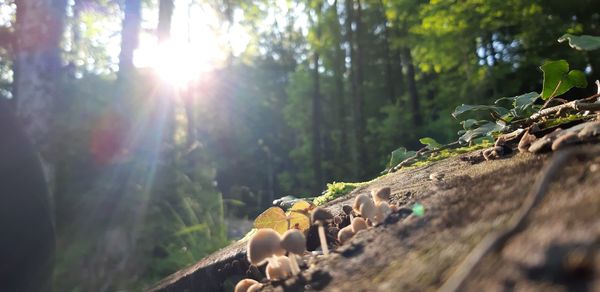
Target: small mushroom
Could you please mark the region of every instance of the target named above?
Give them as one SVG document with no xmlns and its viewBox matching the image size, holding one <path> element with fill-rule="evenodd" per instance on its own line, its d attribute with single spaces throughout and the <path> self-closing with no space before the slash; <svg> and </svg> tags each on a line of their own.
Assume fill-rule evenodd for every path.
<svg viewBox="0 0 600 292">
<path fill-rule="evenodd" d="M 389 187 L 384 187 L 382 188 L 373 190 L 371 193 L 372 197 L 374 202 L 377 203 L 381 201 L 389 201 L 389 200 L 391 196 L 391 188 Z"/>
<path fill-rule="evenodd" d="M 285 256 L 277 256 L 275 260 L 269 262 L 267 266 L 265 271 L 266 275 L 269 280 L 282 280 L 287 278 L 292 275 L 291 264 L 290 259 Z"/>
<path fill-rule="evenodd" d="M 263 286 L 264 285 L 260 283 L 256 283 L 249 287 L 247 291 L 245 292 L 256 292 L 260 290 Z"/>
<path fill-rule="evenodd" d="M 354 203 L 352 207 L 353 209 L 356 213 L 360 213 L 360 207 L 363 203 L 367 201 L 371 201 L 371 198 L 365 194 L 359 194 L 355 199 Z"/>
<path fill-rule="evenodd" d="M 353 219 L 351 225 L 349 225 L 354 234 L 361 230 L 367 229 L 368 227 L 367 223 L 364 218 L 360 217 L 357 217 Z"/>
<path fill-rule="evenodd" d="M 234 292 L 247 292 L 252 291 L 248 288 L 257 284 L 260 285 L 260 283 L 255 280 L 251 279 L 243 279 L 237 283 L 234 289 Z"/>
<path fill-rule="evenodd" d="M 374 221 L 378 224 L 379 224 L 383 223 L 388 216 L 392 213 L 392 211 L 388 203 L 384 201 L 377 203 L 376 208 L 376 214 L 374 218 Z"/>
<path fill-rule="evenodd" d="M 285 251 L 281 246 L 281 240 L 279 234 L 274 230 L 270 228 L 264 228 L 258 230 L 248 243 L 247 248 L 247 255 L 249 262 L 253 265 L 257 266 L 262 264 L 266 261 L 271 261 L 275 257 L 279 255 L 283 255 Z M 273 264 L 277 265 L 277 261 Z"/>
<path fill-rule="evenodd" d="M 362 217 L 373 220 L 376 215 L 377 212 L 376 207 L 373 201 L 369 198 L 370 199 L 366 200 L 360 205 L 359 210 Z"/>
<path fill-rule="evenodd" d="M 341 229 L 338 233 L 338 242 L 339 240 L 340 244 L 344 244 L 347 241 L 354 236 L 355 232 L 353 231 L 352 224 Z M 358 217 L 354 219 L 359 219 Z"/>
<path fill-rule="evenodd" d="M 349 216 L 352 214 L 352 206 L 348 205 L 342 205 L 342 209 L 345 214 Z"/>
<path fill-rule="evenodd" d="M 327 221 L 333 219 L 333 215 L 327 210 L 321 207 L 317 207 L 312 211 L 311 217 L 313 224 L 318 224 L 318 232 L 321 245 L 324 255 L 329 255 L 329 250 L 327 244 L 324 227 L 323 226 Z"/>
<path fill-rule="evenodd" d="M 297 262 L 296 255 L 302 255 L 306 250 L 306 239 L 303 233 L 296 229 L 292 229 L 287 231 L 283 234 L 281 242 L 281 246 L 289 252 L 289 257 L 291 266 L 292 274 L 294 275 L 300 272 L 300 269 Z"/>
</svg>

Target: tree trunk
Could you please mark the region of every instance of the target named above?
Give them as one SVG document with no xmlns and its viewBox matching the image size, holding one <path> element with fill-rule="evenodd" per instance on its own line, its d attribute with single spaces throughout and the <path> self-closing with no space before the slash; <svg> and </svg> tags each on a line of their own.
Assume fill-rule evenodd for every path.
<svg viewBox="0 0 600 292">
<path fill-rule="evenodd" d="M 319 57 L 318 47 L 314 47 L 313 58 L 313 84 L 312 107 L 312 160 L 315 183 L 314 191 L 318 193 L 323 186 L 322 154 L 322 139 L 321 128 L 322 124 L 321 101 L 319 67 L 319 63 L 320 55 Z M 314 24 L 316 27 L 316 35 L 317 41 L 321 38 L 321 30 L 319 20 L 321 13 L 321 6 L 319 2 L 316 13 L 316 17 Z"/>
<path fill-rule="evenodd" d="M 416 85 L 414 63 L 413 65 L 412 59 L 411 52 L 409 48 L 402 48 L 402 60 L 403 64 L 406 69 L 406 80 L 409 93 L 411 110 L 412 112 L 413 126 L 416 127 L 420 126 L 422 122 L 422 118 L 420 112 L 420 107 L 418 91 Z"/>
<path fill-rule="evenodd" d="M 158 42 L 160 43 L 164 42 L 170 38 L 171 30 L 172 17 L 174 8 L 174 4 L 173 0 L 159 0 L 159 17 L 157 29 Z"/>
<path fill-rule="evenodd" d="M 384 0 L 380 0 L 380 4 L 382 11 L 383 22 L 384 32 L 383 36 L 384 46 L 385 69 L 386 87 L 388 94 L 388 99 L 392 104 L 396 103 L 396 96 L 394 84 L 393 67 L 392 62 L 393 58 L 391 52 L 389 40 L 390 36 L 387 17 L 385 13 L 385 5 L 383 1 Z"/>
<path fill-rule="evenodd" d="M 364 58 L 363 47 L 364 35 L 362 31 L 362 6 L 360 0 L 357 0 L 357 6 L 355 23 L 356 29 L 356 78 L 357 92 L 354 103 L 354 113 L 355 131 L 358 153 L 358 175 L 360 179 L 364 179 L 367 174 L 368 158 L 365 140 L 366 132 L 366 124 L 364 103 L 365 105 L 364 79 L 363 56 Z"/>
<path fill-rule="evenodd" d="M 13 87 L 13 95 L 16 101 L 17 112 L 26 132 L 33 141 L 37 149 L 42 152 L 44 158 L 48 159 L 47 155 L 50 147 L 51 127 L 52 115 L 58 98 L 62 71 L 61 66 L 60 45 L 64 28 L 64 18 L 66 6 L 66 0 L 18 0 L 17 5 L 16 34 L 16 51 L 14 57 L 15 79 Z"/>
<path fill-rule="evenodd" d="M 121 42 L 121 49 L 119 57 L 119 63 L 118 82 L 121 87 L 126 78 L 130 77 L 133 72 L 134 67 L 133 60 L 134 52 L 137 48 L 139 43 L 139 35 L 141 20 L 141 0 L 125 0 L 125 13 L 122 25 Z"/>
<path fill-rule="evenodd" d="M 336 0 L 332 6 L 335 22 L 335 37 L 336 41 L 335 44 L 334 59 L 335 99 L 336 116 L 335 121 L 336 127 L 339 132 L 339 139 L 337 142 L 335 157 L 335 164 L 339 171 L 334 171 L 338 173 L 340 178 L 347 176 L 346 169 L 346 153 L 348 152 L 343 150 L 348 146 L 348 138 L 347 119 L 344 84 L 345 60 L 346 55 L 342 48 L 342 35 L 341 31 L 342 27 L 341 20 L 337 12 L 338 6 L 337 0 Z"/>
</svg>

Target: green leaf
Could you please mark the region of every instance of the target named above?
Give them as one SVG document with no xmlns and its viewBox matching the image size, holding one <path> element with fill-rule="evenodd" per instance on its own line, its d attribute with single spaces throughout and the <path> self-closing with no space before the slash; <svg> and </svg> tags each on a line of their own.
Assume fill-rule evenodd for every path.
<svg viewBox="0 0 600 292">
<path fill-rule="evenodd" d="M 582 50 L 586 51 L 595 50 L 600 48 L 600 37 L 596 36 L 585 35 L 577 36 L 569 34 L 565 34 L 557 40 L 561 43 L 568 40 L 570 46 L 578 50 Z"/>
<path fill-rule="evenodd" d="M 407 149 L 403 147 L 400 147 L 392 152 L 388 168 L 389 169 L 397 165 L 406 159 L 411 157 L 415 155 L 417 153 L 414 151 L 407 151 Z"/>
<path fill-rule="evenodd" d="M 495 113 L 500 116 L 502 116 L 506 115 L 509 111 L 509 110 L 503 107 L 490 105 L 469 105 L 463 104 L 459 106 L 458 106 L 452 114 L 453 117 L 456 118 L 460 115 L 461 115 L 467 112 L 474 111 L 490 111 Z"/>
<path fill-rule="evenodd" d="M 510 110 L 510 114 L 514 117 L 523 117 L 528 115 L 530 110 L 534 108 L 534 104 L 536 100 L 540 97 L 540 94 L 536 92 L 530 92 L 518 96 L 510 97 L 504 97 L 497 100 L 495 102 L 497 105 L 503 101 L 510 101 L 511 105 L 514 108 Z"/>
<path fill-rule="evenodd" d="M 540 94 L 536 92 L 531 92 L 529 93 L 524 94 L 517 96 L 516 97 L 515 95 L 513 104 L 514 108 L 523 111 L 532 106 L 535 102 L 540 96 Z"/>
<path fill-rule="evenodd" d="M 481 125 L 490 122 L 486 120 L 478 120 L 472 119 L 468 119 L 461 122 L 460 123 L 463 127 L 464 130 L 469 130 L 473 129 Z M 465 134 L 464 133 L 464 131 L 460 131 L 463 132 L 462 134 L 459 132 L 459 136 L 460 135 Z"/>
<path fill-rule="evenodd" d="M 473 129 L 468 130 L 459 138 L 459 142 L 464 143 L 468 143 L 472 141 L 477 138 L 488 136 L 492 136 L 492 133 L 502 131 L 505 127 L 505 126 L 487 121 L 478 127 Z"/>
<path fill-rule="evenodd" d="M 556 61 L 550 61 L 543 64 L 540 68 L 544 73 L 543 90 L 541 96 L 543 100 L 547 100 L 551 98 L 565 93 L 572 88 L 575 87 L 583 88 L 587 86 L 587 81 L 583 72 L 578 70 L 573 70 L 569 71 L 569 64 L 564 60 L 560 60 Z"/>
<path fill-rule="evenodd" d="M 442 145 L 432 138 L 429 137 L 419 138 L 420 143 L 427 146 L 427 148 L 431 150 L 441 147 Z"/>
</svg>

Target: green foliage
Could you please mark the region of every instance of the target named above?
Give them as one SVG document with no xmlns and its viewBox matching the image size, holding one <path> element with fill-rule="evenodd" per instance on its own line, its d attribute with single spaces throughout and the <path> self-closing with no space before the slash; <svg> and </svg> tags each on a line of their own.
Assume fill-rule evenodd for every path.
<svg viewBox="0 0 600 292">
<path fill-rule="evenodd" d="M 388 171 L 403 161 L 409 158 L 414 156 L 416 153 L 416 151 L 409 151 L 404 147 L 399 147 L 399 148 L 391 152 L 391 154 L 387 168 L 382 172 L 386 172 Z"/>
<path fill-rule="evenodd" d="M 588 51 L 595 50 L 600 48 L 600 37 L 597 36 L 583 35 L 578 36 L 570 34 L 565 34 L 559 38 L 557 42 L 564 42 L 568 40 L 569 46 L 578 50 Z"/>
<path fill-rule="evenodd" d="M 456 118 L 461 115 L 465 113 L 476 111 L 487 111 L 494 112 L 497 116 L 502 116 L 506 115 L 509 111 L 508 109 L 498 106 L 488 105 L 472 105 L 462 104 L 456 108 L 452 114 L 453 117 Z"/>
<path fill-rule="evenodd" d="M 573 87 L 584 88 L 587 86 L 587 81 L 584 73 L 579 70 L 573 70 L 569 71 L 569 64 L 564 60 L 560 60 L 556 61 L 550 61 L 543 64 L 540 68 L 544 73 L 544 77 L 543 88 L 541 96 L 542 100 L 547 100 L 556 96 L 564 94 Z"/>
<path fill-rule="evenodd" d="M 436 149 L 442 147 L 440 146 L 443 146 L 434 139 L 429 137 L 419 138 L 419 142 L 427 146 L 427 148 L 431 150 Z"/>
<path fill-rule="evenodd" d="M 485 137 L 491 137 L 495 133 L 501 132 L 506 126 L 497 123 L 486 121 L 486 122 L 478 124 L 478 126 L 474 128 L 469 129 L 465 129 L 465 132 L 459 138 L 459 142 L 463 143 L 472 143 L 475 139 Z"/>
<path fill-rule="evenodd" d="M 515 118 L 522 118 L 531 115 L 538 107 L 535 106 L 535 102 L 540 98 L 540 94 L 536 92 L 527 93 L 513 97 L 507 97 L 501 98 L 495 101 L 496 104 L 502 103 L 504 101 L 509 101 L 513 108 L 510 111 L 510 115 Z"/>
</svg>

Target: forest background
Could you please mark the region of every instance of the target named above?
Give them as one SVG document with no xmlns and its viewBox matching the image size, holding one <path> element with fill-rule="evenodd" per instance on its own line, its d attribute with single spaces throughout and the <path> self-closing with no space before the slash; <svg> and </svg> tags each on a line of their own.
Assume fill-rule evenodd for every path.
<svg viewBox="0 0 600 292">
<path fill-rule="evenodd" d="M 458 104 L 491 104 L 493 100 L 541 88 L 539 65 L 548 60 L 567 59 L 573 68 L 583 69 L 591 83 L 600 69 L 600 52 L 578 52 L 556 41 L 563 33 L 600 35 L 600 1 L 588 0 L 429 0 L 254 0 L 0 0 L 0 102 L 10 102 L 41 153 L 52 192 L 52 208 L 57 234 L 55 291 L 107 291 L 140 290 L 242 236 L 245 224 L 281 196 L 312 197 L 320 194 L 328 181 L 369 181 L 386 168 L 392 151 L 400 147 L 418 150 L 420 137 L 431 137 L 440 142 L 455 141 L 461 126 L 449 115 Z"/>
</svg>

